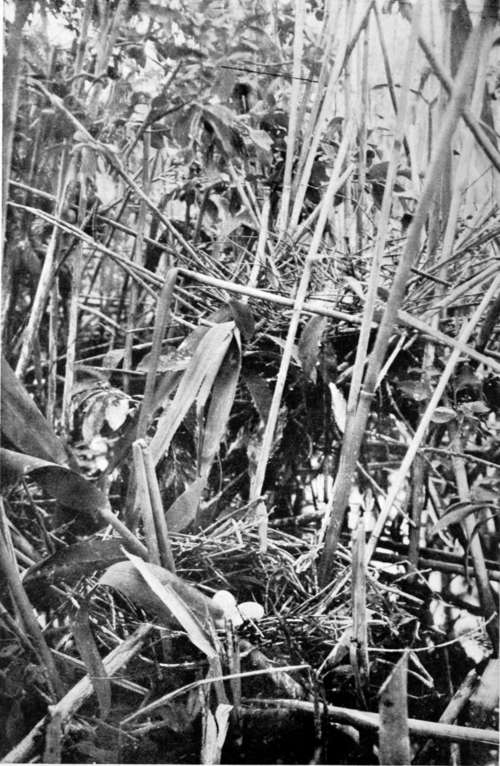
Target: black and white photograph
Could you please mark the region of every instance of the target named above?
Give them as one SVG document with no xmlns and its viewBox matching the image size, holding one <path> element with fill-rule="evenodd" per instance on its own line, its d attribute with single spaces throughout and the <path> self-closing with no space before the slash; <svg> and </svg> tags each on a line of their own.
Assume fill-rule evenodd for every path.
<svg viewBox="0 0 500 766">
<path fill-rule="evenodd" d="M 0 764 L 182 764 L 350 766 L 497 766 L 499 761 L 500 439 L 500 0 L 2 0 L 0 513 Z"/>
</svg>

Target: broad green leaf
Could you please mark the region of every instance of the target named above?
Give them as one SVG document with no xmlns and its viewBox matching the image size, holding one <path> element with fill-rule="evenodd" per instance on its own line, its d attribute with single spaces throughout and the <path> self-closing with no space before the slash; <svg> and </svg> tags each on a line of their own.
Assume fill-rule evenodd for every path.
<svg viewBox="0 0 500 766">
<path fill-rule="evenodd" d="M 176 349 L 172 350 L 159 356 L 156 372 L 159 373 L 181 371 L 186 369 L 192 357 L 192 353 Z M 147 353 L 136 367 L 137 371 L 148 373 L 151 362 L 151 353 Z"/>
<path fill-rule="evenodd" d="M 111 707 L 111 689 L 110 682 L 92 632 L 89 620 L 88 604 L 84 601 L 80 606 L 73 623 L 71 629 L 76 646 L 84 664 L 98 700 L 100 717 L 103 721 L 107 718 Z"/>
<path fill-rule="evenodd" d="M 480 509 L 485 507 L 485 503 L 470 503 L 466 502 L 455 505 L 453 509 L 448 511 L 445 515 L 441 517 L 433 527 L 431 531 L 432 535 L 436 533 L 452 524 L 460 523 L 467 517 Z"/>
<path fill-rule="evenodd" d="M 96 571 L 104 569 L 126 557 L 121 547 L 128 544 L 123 538 L 112 538 L 107 540 L 93 539 L 63 547 L 50 556 L 38 562 L 29 568 L 25 574 L 23 580 L 24 584 L 33 583 L 43 580 L 53 583 L 62 583 L 71 584 L 83 576 L 89 575 Z"/>
<path fill-rule="evenodd" d="M 202 414 L 212 390 L 227 351 L 231 343 L 232 337 L 228 336 L 218 348 L 213 350 L 212 355 L 206 359 L 206 372 L 198 393 L 196 400 L 196 408 L 198 414 Z M 234 324 L 231 322 L 231 329 L 234 334 L 235 329 Z"/>
<path fill-rule="evenodd" d="M 247 135 L 251 141 L 264 155 L 270 155 L 272 149 L 273 141 L 269 133 L 263 130 L 250 128 L 249 126 L 245 126 L 245 139 Z"/>
<path fill-rule="evenodd" d="M 320 346 L 323 334 L 327 325 L 327 321 L 326 317 L 320 316 L 313 316 L 307 322 L 302 332 L 298 345 L 298 353 L 303 371 L 307 378 L 316 383 L 317 374 L 316 367 L 318 361 Z"/>
<path fill-rule="evenodd" d="M 206 479 L 202 478 L 196 480 L 175 500 L 166 513 L 166 518 L 168 530 L 173 533 L 180 532 L 184 529 L 195 519 L 203 490 L 206 484 Z"/>
<path fill-rule="evenodd" d="M 255 333 L 255 320 L 252 312 L 248 306 L 240 301 L 236 300 L 230 300 L 228 304 L 235 322 L 244 340 L 249 341 L 251 340 Z"/>
<path fill-rule="evenodd" d="M 423 402 L 429 399 L 432 393 L 430 386 L 427 382 L 416 380 L 406 380 L 398 383 L 398 388 L 409 398 L 417 402 Z"/>
<path fill-rule="evenodd" d="M 250 393 L 253 403 L 262 421 L 266 423 L 272 400 L 272 392 L 270 387 L 266 380 L 258 374 L 250 372 L 243 375 L 244 380 Z"/>
<path fill-rule="evenodd" d="M 208 479 L 210 469 L 225 432 L 230 413 L 233 405 L 239 378 L 241 366 L 241 355 L 238 330 L 234 329 L 234 342 L 229 346 L 213 386 L 210 404 L 204 429 L 199 468 L 199 474 L 201 478 Z"/>
<path fill-rule="evenodd" d="M 182 376 L 175 396 L 159 419 L 156 433 L 151 442 L 150 447 L 154 462 L 157 463 L 168 450 L 173 437 L 193 403 L 199 398 L 201 386 L 205 386 L 205 395 L 207 398 L 223 358 L 232 338 L 234 327 L 234 322 L 227 322 L 212 326 L 200 341 L 187 368 Z"/>
<path fill-rule="evenodd" d="M 431 418 L 432 422 L 439 423 L 437 424 L 449 422 L 455 418 L 456 418 L 456 412 L 452 408 L 443 406 L 437 406 L 434 411 Z"/>
<path fill-rule="evenodd" d="M 77 472 L 62 466 L 27 455 L 0 448 L 0 464 L 3 476 L 8 476 L 11 481 L 16 480 L 24 476 L 28 476 L 41 486 L 45 491 L 64 505 L 75 511 L 90 512 L 109 509 L 109 503 L 107 497 L 89 481 Z"/>
<path fill-rule="evenodd" d="M 241 154 L 244 147 L 243 140 L 240 131 L 240 127 L 236 121 L 234 113 L 226 106 L 219 104 L 205 104 L 203 107 L 203 119 L 209 123 L 222 150 L 228 158 Z"/>
<path fill-rule="evenodd" d="M 209 599 L 179 577 L 158 566 L 147 563 L 135 555 L 126 553 L 129 561 L 113 565 L 100 579 L 100 584 L 108 585 L 118 590 L 140 606 L 155 612 L 167 625 L 172 623 L 172 619 L 183 627 L 191 641 L 195 645 L 209 658 L 217 656 L 217 651 L 210 633 L 210 628 L 214 629 L 213 615 L 219 613 Z"/>
<path fill-rule="evenodd" d="M 266 336 L 270 339 L 283 350 L 285 349 L 286 343 L 282 338 L 267 333 Z M 298 346 L 294 343 L 292 347 L 292 353 L 291 355 L 294 362 L 299 366 L 301 366 L 301 362 L 300 357 L 298 351 Z"/>
<path fill-rule="evenodd" d="M 2 356 L 1 369 L 0 420 L 2 433 L 16 449 L 55 463 L 64 464 L 70 462 L 71 458 L 65 447 L 35 404 L 22 383 L 16 376 L 6 360 Z"/>
<path fill-rule="evenodd" d="M 475 400 L 468 402 L 464 402 L 460 404 L 459 409 L 462 412 L 467 416 L 473 417 L 477 415 L 483 415 L 489 413 L 490 409 L 486 403 L 481 400 Z"/>
</svg>

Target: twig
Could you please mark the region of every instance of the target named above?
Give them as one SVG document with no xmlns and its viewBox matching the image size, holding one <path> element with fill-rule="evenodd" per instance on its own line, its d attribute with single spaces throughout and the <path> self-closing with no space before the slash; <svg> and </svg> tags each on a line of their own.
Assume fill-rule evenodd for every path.
<svg viewBox="0 0 500 766">
<path fill-rule="evenodd" d="M 78 326 L 78 320 L 79 298 L 83 273 L 83 260 L 82 243 L 78 240 L 78 245 L 72 259 L 71 278 L 71 291 L 68 322 L 68 329 L 66 351 L 65 379 L 63 392 L 62 409 L 62 417 L 66 436 L 70 435 L 73 425 L 71 401 L 73 392 Z M 84 222 L 87 204 L 86 184 L 84 174 L 80 173 L 80 191 L 78 213 L 79 226 Z"/>
<path fill-rule="evenodd" d="M 142 647 L 147 636 L 152 629 L 152 624 L 141 624 L 134 633 L 113 649 L 103 661 L 104 667 L 107 675 L 111 676 L 127 664 L 130 660 Z M 86 674 L 52 709 L 52 714 L 57 713 L 61 714 L 61 722 L 63 723 L 78 710 L 87 698 L 91 696 L 94 690 L 90 678 Z M 2 762 L 13 763 L 28 762 L 37 744 L 37 739 L 41 734 L 46 723 L 46 718 L 42 718 L 35 726 L 12 750 L 3 757 Z"/>
<path fill-rule="evenodd" d="M 421 419 L 409 447 L 393 481 L 385 503 L 378 517 L 367 546 L 367 563 L 371 558 L 397 496 L 406 478 L 408 471 L 419 448 L 425 433 L 429 426 L 434 412 L 439 403 L 460 356 L 460 352 L 455 348 L 452 352 L 431 398 Z M 500 284 L 500 276 L 498 276 L 491 285 L 473 315 L 464 325 L 458 338 L 462 342 L 466 342 L 482 316 L 483 312 Z"/>
<path fill-rule="evenodd" d="M 143 441 L 140 445 L 143 453 L 143 457 L 154 520 L 160 556 L 161 565 L 175 574 L 176 569 L 174 560 L 167 526 L 157 478 L 154 463 L 149 449 Z"/>
<path fill-rule="evenodd" d="M 177 278 L 178 270 L 173 268 L 167 274 L 159 296 L 155 319 L 149 365 L 146 377 L 144 393 L 137 425 L 137 438 L 144 438 L 150 421 L 154 397 L 154 392 L 160 355 L 166 328 L 169 322 L 170 314 L 170 307 Z"/>
<path fill-rule="evenodd" d="M 277 223 L 278 239 L 282 238 L 286 229 L 289 209 L 291 191 L 292 169 L 295 151 L 298 109 L 301 89 L 300 79 L 302 60 L 304 27 L 306 8 L 305 0 L 297 0 L 295 7 L 295 24 L 293 42 L 293 59 L 292 84 L 289 108 L 289 121 L 286 142 L 286 152 L 283 184 Z"/>
<path fill-rule="evenodd" d="M 479 144 L 498 172 L 500 172 L 500 154 L 496 148 L 488 138 L 469 109 L 465 106 L 462 110 L 462 117 Z M 430 64 L 436 76 L 449 95 L 453 90 L 453 83 L 441 66 L 431 47 L 421 34 L 418 39 L 419 44 Z"/>
<path fill-rule="evenodd" d="M 454 722 L 457 718 L 469 699 L 477 685 L 479 678 L 477 671 L 474 667 L 467 675 L 462 683 L 455 693 L 443 712 L 439 719 L 439 723 L 449 724 Z M 432 744 L 432 739 L 423 746 L 414 759 L 414 763 L 419 764 L 424 764 L 430 748 Z"/>
<path fill-rule="evenodd" d="M 408 723 L 410 735 L 420 736 L 459 742 L 481 742 L 498 748 L 499 744 L 497 731 L 491 730 L 433 722 L 409 718 Z M 326 715 L 335 721 L 352 725 L 356 727 L 377 730 L 380 726 L 380 718 L 377 713 L 367 712 L 327 704 L 325 711 Z M 242 702 L 250 706 L 249 716 L 252 708 L 265 706 L 282 708 L 314 714 L 314 703 L 305 701 L 284 699 L 247 698 Z"/>
<path fill-rule="evenodd" d="M 26 631 L 30 634 L 39 657 L 42 668 L 45 668 L 47 684 L 55 698 L 60 697 L 64 692 L 64 687 L 40 627 L 19 575 L 8 528 L 7 519 L 4 508 L 2 498 L 0 498 L 0 567 L 11 591 L 13 600 L 20 612 Z"/>
<path fill-rule="evenodd" d="M 470 35 L 457 78 L 456 88 L 447 109 L 422 191 L 392 285 L 384 314 L 379 328 L 364 380 L 364 385 L 348 439 L 343 442 L 339 468 L 328 509 L 330 518 L 327 529 L 319 573 L 321 584 L 327 582 L 333 565 L 334 555 L 348 502 L 352 478 L 365 432 L 378 375 L 384 359 L 397 315 L 402 303 L 412 264 L 419 250 L 420 236 L 435 194 L 437 181 L 441 176 L 446 150 L 455 131 L 458 118 L 469 94 L 478 54 L 484 34 L 483 24 L 478 26 Z"/>
<path fill-rule="evenodd" d="M 132 349 L 134 341 L 134 334 L 133 329 L 136 323 L 136 316 L 137 312 L 139 295 L 137 282 L 133 280 L 129 294 L 129 298 L 127 302 L 127 333 L 125 338 L 125 342 L 123 368 L 132 368 Z M 142 266 L 144 261 L 143 254 L 143 246 L 145 231 L 147 207 L 143 199 L 141 200 L 136 221 L 136 226 L 137 234 L 134 243 L 132 257 L 132 261 L 137 264 Z M 150 188 L 149 158 L 150 138 L 149 133 L 146 133 L 143 138 L 142 173 L 142 182 L 145 194 L 149 196 Z M 125 374 L 123 378 L 124 391 L 128 394 L 130 385 L 130 378 Z"/>
<path fill-rule="evenodd" d="M 312 265 L 317 255 L 329 211 L 331 207 L 344 160 L 351 140 L 351 123 L 346 128 L 336 159 L 312 240 L 305 262 L 303 272 L 298 287 L 291 319 L 267 421 L 264 433 L 256 471 L 251 481 L 250 499 L 255 500 L 260 496 L 271 449 L 282 397 L 300 318 L 309 283 Z"/>
<path fill-rule="evenodd" d="M 145 284 L 144 279 L 157 286 L 162 284 L 162 279 L 145 268 L 132 264 L 129 260 L 97 242 L 83 232 L 72 225 L 61 221 L 40 210 L 9 201 L 10 205 L 28 210 L 54 224 L 63 230 L 80 237 L 93 248 L 109 256 L 120 265 L 149 292 L 152 296 L 156 297 L 155 292 Z M 454 348 L 459 348 L 462 353 L 479 362 L 496 372 L 500 373 L 500 363 L 491 357 L 481 353 L 466 345 L 433 328 L 425 322 L 413 316 L 403 309 L 399 309 L 397 316 L 399 322 L 404 325 L 420 331 L 442 344 Z M 278 305 L 289 307 L 294 307 L 295 300 L 266 291 L 238 284 L 229 280 L 225 280 L 203 273 L 180 267 L 179 273 L 201 283 L 224 289 Z M 332 309 L 327 309 L 315 304 L 304 302 L 302 311 L 306 313 L 329 317 L 353 324 L 360 324 L 362 320 L 360 316 Z"/>
<path fill-rule="evenodd" d="M 148 561 L 153 564 L 160 565 L 160 558 L 159 549 L 149 491 L 148 482 L 144 461 L 143 452 L 140 441 L 135 441 L 132 446 L 134 464 L 135 494 L 134 523 L 129 525 L 136 527 L 135 520 L 141 513 L 143 524 L 143 529 L 146 545 L 148 552 Z"/>
<path fill-rule="evenodd" d="M 58 228 L 54 220 L 54 226 L 49 244 L 47 248 L 28 322 L 23 335 L 23 341 L 16 368 L 16 375 L 21 379 L 27 368 L 34 341 L 39 328 L 45 306 L 55 274 L 56 257 L 59 240 Z M 56 207 L 59 214 L 63 206 L 68 177 L 66 164 L 68 155 L 67 146 L 61 154 L 57 187 L 57 200 Z"/>
<path fill-rule="evenodd" d="M 499 645 L 498 608 L 490 584 L 480 537 L 476 529 L 476 520 L 474 516 L 469 514 L 463 521 L 468 539 L 470 552 L 473 564 L 480 601 L 487 624 L 487 631 L 496 652 Z M 454 471 L 459 498 L 461 502 L 470 503 L 471 499 L 468 479 L 464 460 L 454 454 L 451 458 Z M 459 451 L 463 443 L 456 424 L 450 421 L 448 427 L 452 448 Z M 500 275 L 494 283 L 500 284 Z"/>
</svg>

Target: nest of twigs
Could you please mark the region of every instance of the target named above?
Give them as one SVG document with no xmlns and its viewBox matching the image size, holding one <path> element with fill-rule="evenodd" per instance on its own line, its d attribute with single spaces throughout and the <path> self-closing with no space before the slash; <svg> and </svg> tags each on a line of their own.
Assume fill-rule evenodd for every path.
<svg viewBox="0 0 500 766">
<path fill-rule="evenodd" d="M 59 624 L 58 615 L 68 615 L 68 598 L 73 604 L 88 600 L 90 621 L 100 653 L 104 656 L 146 622 L 154 627 L 139 652 L 114 678 L 111 710 L 106 722 L 95 719 L 95 702 L 86 703 L 65 731 L 62 756 L 67 763 L 109 759 L 134 762 L 197 762 L 205 707 L 214 694 L 225 694 L 234 711 L 223 752 L 223 762 L 273 762 L 284 754 L 288 761 L 306 762 L 322 731 L 324 754 L 337 742 L 336 761 L 350 763 L 371 752 L 375 739 L 372 731 L 359 738 L 330 723 L 324 728 L 302 710 L 283 712 L 261 708 L 256 700 L 287 699 L 330 703 L 377 710 L 379 688 L 406 647 L 415 650 L 420 664 L 410 676 L 410 715 L 428 714 L 431 707 L 438 709 L 446 683 L 436 670 L 443 657 L 439 650 L 429 651 L 429 645 L 441 640 L 433 628 L 421 625 L 427 603 L 394 581 L 396 577 L 371 568 L 367 580 L 368 642 L 371 674 L 361 689 L 352 662 L 351 553 L 341 545 L 332 580 L 326 588 L 318 587 L 314 550 L 307 541 L 307 532 L 299 537 L 279 529 L 269 529 L 265 553 L 252 518 L 235 519 L 235 513 L 203 532 L 173 536 L 172 544 L 178 576 L 209 597 L 221 590 L 231 591 L 237 602 L 254 601 L 264 606 L 264 618 L 219 630 L 218 674 L 227 678 L 217 692 L 205 682 L 210 665 L 177 624 L 165 626 L 155 616 L 98 583 L 99 572 L 67 582 L 47 608 L 47 635 L 58 633 L 57 650 L 58 665 L 67 684 L 75 684 L 84 672 L 67 617 Z M 311 737 L 296 734 L 312 728 Z"/>
</svg>

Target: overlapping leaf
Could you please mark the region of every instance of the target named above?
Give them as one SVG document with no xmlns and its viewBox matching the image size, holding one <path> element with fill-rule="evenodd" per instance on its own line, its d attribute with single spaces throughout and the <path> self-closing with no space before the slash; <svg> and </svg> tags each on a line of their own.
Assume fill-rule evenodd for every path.
<svg viewBox="0 0 500 766">
<path fill-rule="evenodd" d="M 162 567 L 145 562 L 136 556 L 127 553 L 128 560 L 115 564 L 108 569 L 99 580 L 100 584 L 114 588 L 142 608 L 155 614 L 165 625 L 180 624 L 184 629 L 192 642 L 210 658 L 218 654 L 211 635 L 216 622 L 223 620 L 223 612 L 192 585 Z"/>
<path fill-rule="evenodd" d="M 168 451 L 171 441 L 191 406 L 196 401 L 200 404 L 204 404 L 208 396 L 233 336 L 234 322 L 226 322 L 212 326 L 202 338 L 197 347 L 188 366 L 183 375 L 174 398 L 158 421 L 156 433 L 151 442 L 151 451 L 155 464 Z"/>
</svg>

